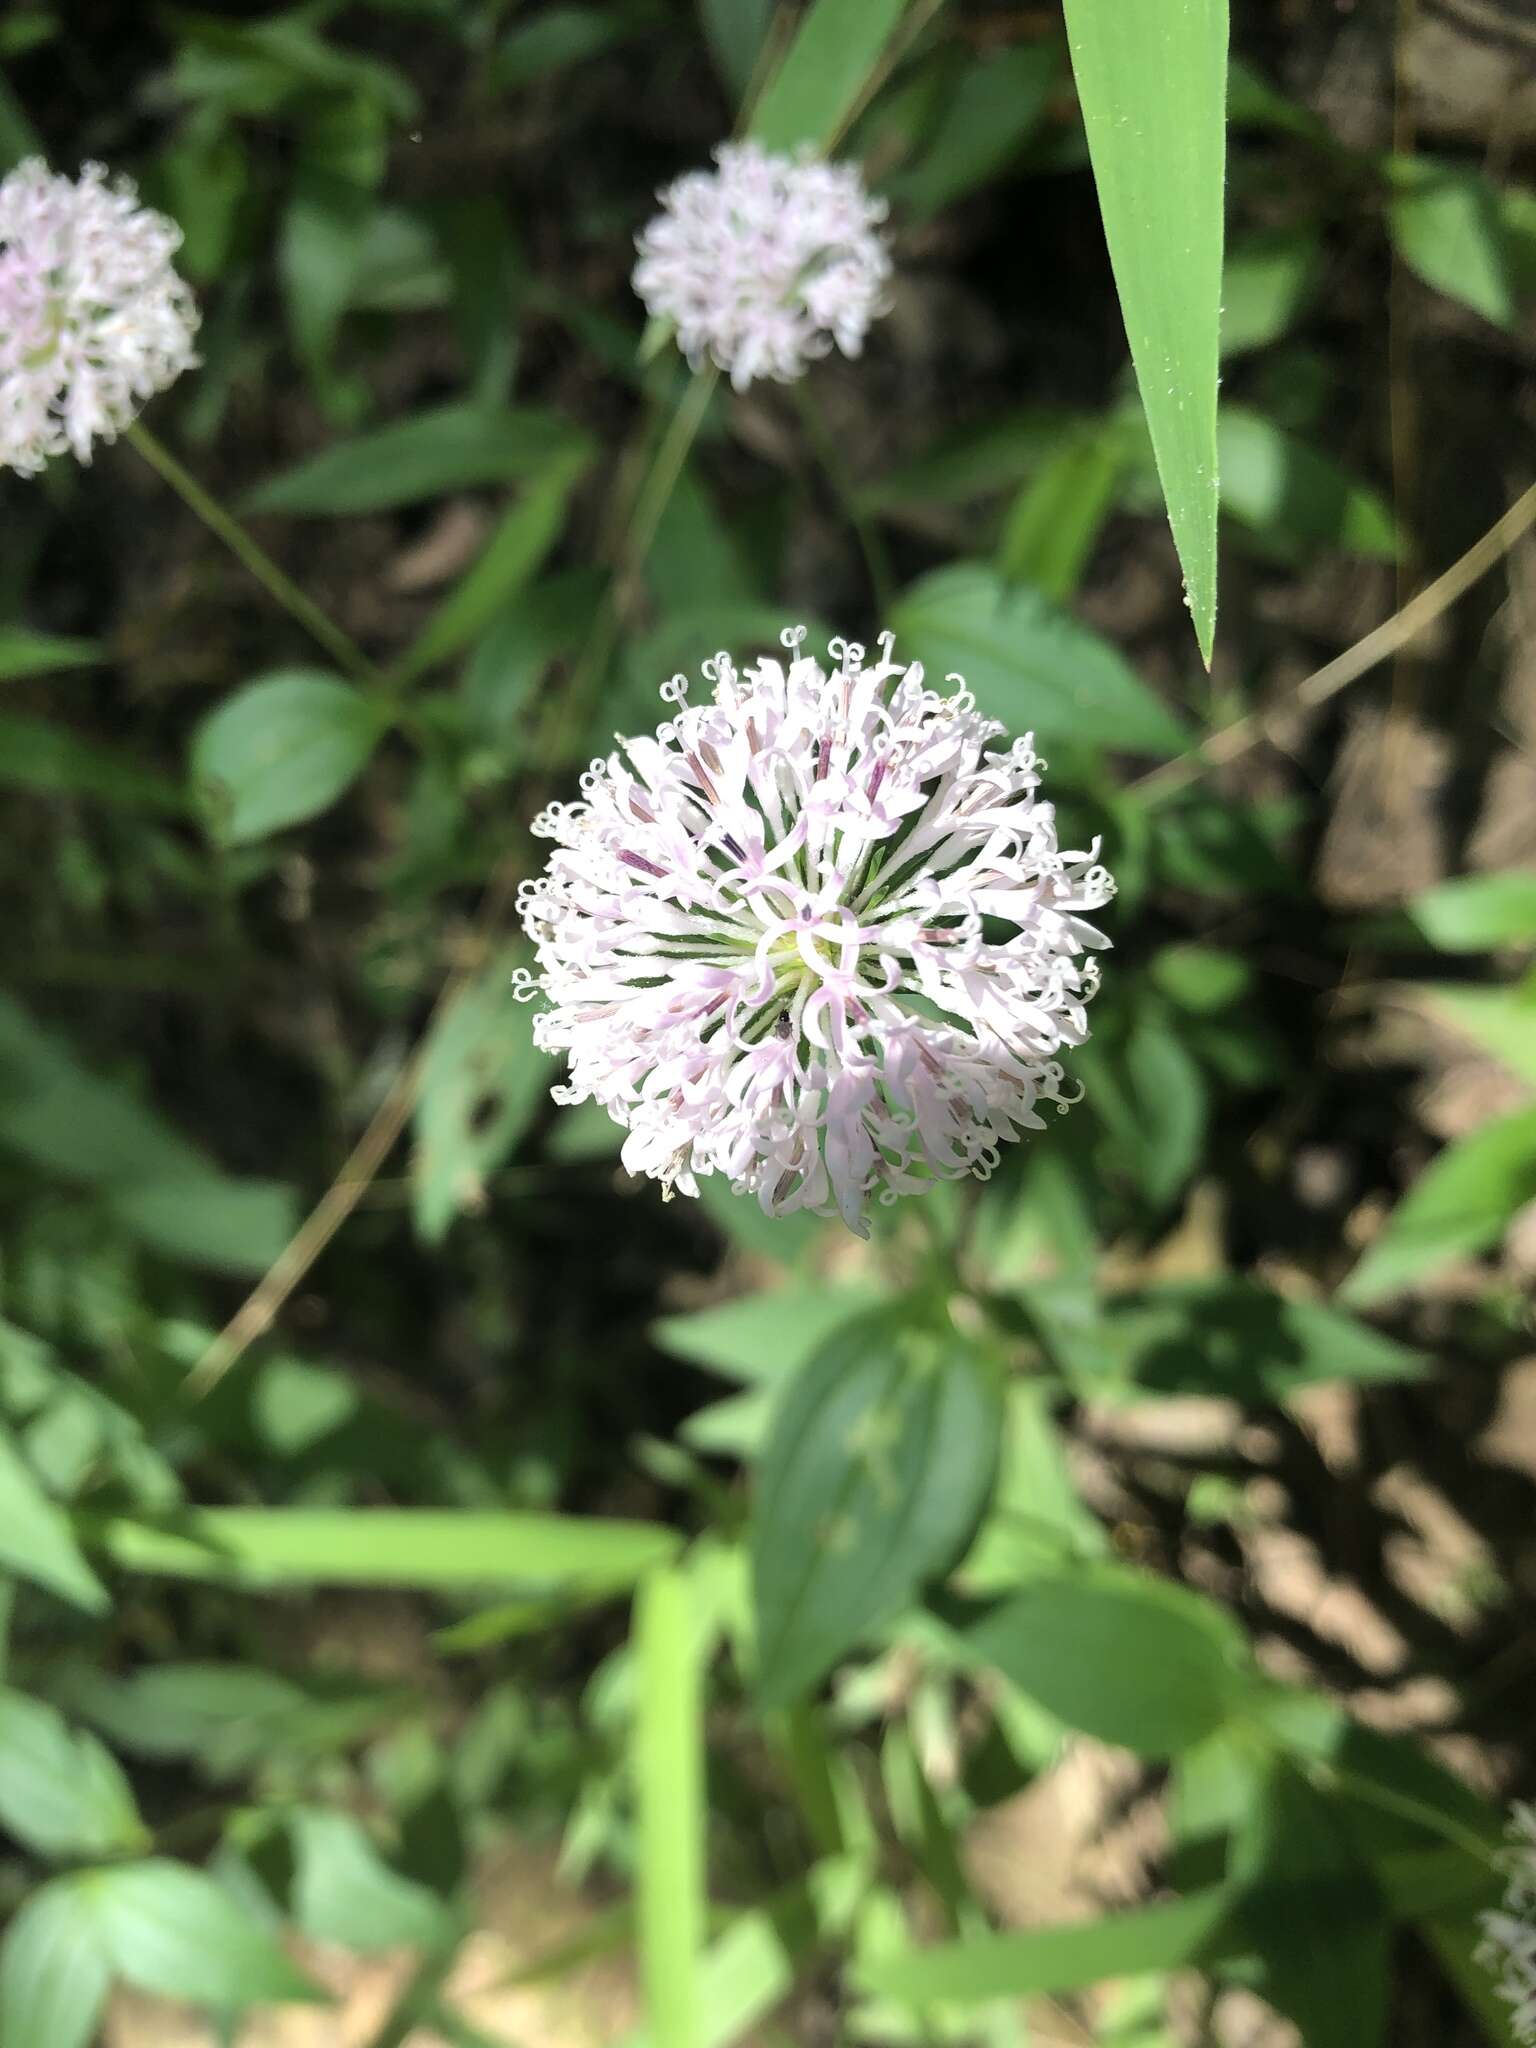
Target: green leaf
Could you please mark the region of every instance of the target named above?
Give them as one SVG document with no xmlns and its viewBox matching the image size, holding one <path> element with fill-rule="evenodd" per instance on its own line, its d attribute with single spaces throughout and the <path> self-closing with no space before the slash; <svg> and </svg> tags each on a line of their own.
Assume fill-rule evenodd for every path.
<svg viewBox="0 0 1536 2048">
<path fill-rule="evenodd" d="M 15 625 L 0 627 L 0 681 L 9 681 L 79 667 L 93 666 L 105 659 L 105 649 L 99 642 L 58 636 Z"/>
<path fill-rule="evenodd" d="M 770 150 L 789 152 L 802 143 L 830 149 L 858 106 L 904 12 L 907 0 L 813 0 L 777 73 L 759 101 L 749 126 L 750 135 Z"/>
<path fill-rule="evenodd" d="M 1082 1397 L 1103 1400 L 1121 1394 L 1220 1396 L 1254 1407 L 1280 1402 L 1301 1387 L 1338 1382 L 1366 1385 L 1400 1382 L 1421 1376 L 1425 1363 L 1416 1353 L 1327 1305 L 1286 1297 L 1239 1277 L 1224 1277 L 1137 1291 L 1105 1303 L 1099 1316 L 1086 1326 L 1053 1312 L 1048 1290 L 1032 1291 L 1025 1304 L 1038 1315 L 1049 1348 Z"/>
<path fill-rule="evenodd" d="M 198 795 L 214 838 L 226 846 L 242 845 L 313 817 L 337 799 L 360 773 L 385 729 L 385 714 L 354 688 L 321 671 L 296 668 L 274 672 L 242 687 L 207 716 L 194 734 L 190 761 Z"/>
<path fill-rule="evenodd" d="M 1221 344 L 1223 356 L 1235 356 L 1269 346 L 1286 335 L 1304 306 L 1318 269 L 1319 242 L 1316 227 L 1307 221 L 1297 225 L 1262 230 L 1249 234 L 1229 248 L 1224 269 Z"/>
<path fill-rule="evenodd" d="M 1245 1692 L 1244 1644 L 1220 1608 L 1179 1586 L 1111 1565 L 1094 1564 L 1032 1581 L 964 1630 L 966 1650 L 994 1668 L 1068 1726 L 1146 1756 L 1167 1756 L 1211 1734 L 1241 1703 Z"/>
<path fill-rule="evenodd" d="M 125 1517 L 110 1519 L 96 1536 L 107 1553 L 129 1570 L 257 1587 L 329 1584 L 463 1587 L 500 1581 L 539 1590 L 599 1579 L 638 1578 L 647 1567 L 670 1558 L 680 1545 L 676 1532 L 658 1525 L 624 1520 L 476 1511 L 361 1509 L 357 1510 L 233 1508 L 202 1511 L 161 1527 Z"/>
<path fill-rule="evenodd" d="M 750 1539 L 758 1628 L 758 1693 L 765 1705 L 787 1705 L 807 1691 L 862 1636 L 899 1612 L 928 1580 L 954 1562 L 981 1512 L 994 1475 L 1000 1430 L 999 1389 L 988 1362 L 957 1334 L 926 1330 L 899 1308 L 870 1315 L 835 1332 L 788 1387 L 777 1411 L 760 1470 Z"/>
<path fill-rule="evenodd" d="M 1390 1990 L 1389 1959 L 1390 1921 L 1369 1867 L 1355 1850 L 1337 1803 L 1324 1798 L 1283 1759 L 1270 1770 L 1253 1828 L 1239 1846 L 1238 1865 L 1245 1882 L 1276 1901 L 1285 1900 L 1285 1911 L 1250 1912 L 1247 1917 L 1263 1967 L 1261 1988 L 1268 2001 L 1295 2023 L 1308 2048 L 1379 2048 L 1384 2039 Z"/>
<path fill-rule="evenodd" d="M 92 1735 L 73 1732 L 54 1708 L 23 1693 L 0 1687 L 0 1823 L 28 1847 L 48 1858 L 100 1856 L 142 1846 L 147 1838 L 130 1789 L 116 1761 Z"/>
<path fill-rule="evenodd" d="M 185 811 L 184 795 L 174 782 L 119 752 L 81 738 L 58 724 L 19 714 L 0 714 L 0 785 L 41 794 L 98 798 L 174 814 Z"/>
<path fill-rule="evenodd" d="M 902 209 L 923 216 L 934 214 L 984 184 L 1001 172 L 1040 126 L 1061 73 L 1060 45 L 1052 39 L 1000 49 L 990 57 L 974 56 L 966 63 L 917 163 L 892 182 Z"/>
<path fill-rule="evenodd" d="M 1515 324 L 1516 296 L 1497 189 L 1479 172 L 1454 162 L 1418 157 L 1395 159 L 1388 167 L 1392 188 L 1389 221 L 1394 245 L 1402 260 L 1428 285 L 1463 303 L 1495 325 L 1507 328 Z"/>
<path fill-rule="evenodd" d="M 157 1859 L 96 1872 L 87 1880 L 107 1951 L 115 1970 L 136 1987 L 156 1994 L 226 2010 L 279 2001 L 313 1999 L 314 1987 L 289 1961 L 272 1936 L 207 1874 L 178 1863 Z"/>
<path fill-rule="evenodd" d="M 204 285 L 218 277 L 228 258 L 238 216 L 249 182 L 249 158 L 241 135 L 221 117 L 212 122 L 198 115 L 160 153 L 158 167 L 165 190 L 168 209 L 184 233 L 178 263 L 194 281 Z"/>
<path fill-rule="evenodd" d="M 1007 517 L 998 551 L 998 570 L 1006 582 L 1028 582 L 1048 597 L 1063 603 L 1074 595 L 1113 504 L 1124 460 L 1123 437 L 1112 423 L 1069 432 L 1060 447 L 1022 487 Z"/>
<path fill-rule="evenodd" d="M 0 1944 L 0 2042 L 48 2048 L 86 2048 L 94 2039 L 109 1985 L 109 1968 L 85 1883 L 77 1878 L 59 1879 L 32 1894 L 21 1906 Z"/>
<path fill-rule="evenodd" d="M 303 1453 L 352 1419 L 360 1405 L 360 1393 L 349 1376 L 339 1368 L 313 1365 L 299 1358 L 280 1356 L 269 1359 L 256 1375 L 251 1396 L 252 1418 L 266 1445 L 287 1460 Z"/>
<path fill-rule="evenodd" d="M 328 383 L 333 340 L 357 278 L 364 242 L 364 231 L 386 163 L 386 125 L 383 109 L 370 95 L 360 92 L 346 99 L 332 95 L 318 101 L 303 132 L 278 247 L 278 265 L 284 292 L 289 327 L 296 353 L 322 387 Z"/>
<path fill-rule="evenodd" d="M 483 1202 L 486 1177 L 502 1165 L 552 1084 L 551 1062 L 531 1042 L 527 1006 L 518 1002 L 511 974 L 525 956 L 516 948 L 494 955 L 477 977 L 437 1016 L 426 1043 L 418 1090 L 411 1175 L 416 1229 L 427 1243 L 440 1243 L 455 1216 Z"/>
<path fill-rule="evenodd" d="M 1411 986 L 1407 993 L 1432 1016 L 1467 1036 L 1525 1081 L 1536 1088 L 1536 971 L 1511 988 L 1489 988 L 1465 984 Z"/>
<path fill-rule="evenodd" d="M 1246 407 L 1223 405 L 1218 424 L 1222 509 L 1251 529 L 1257 538 L 1282 557 L 1293 558 L 1319 548 L 1339 548 L 1379 559 L 1394 559 L 1400 539 L 1392 511 L 1381 495 L 1348 475 L 1335 461 Z"/>
<path fill-rule="evenodd" d="M 665 1316 L 650 1325 L 651 1341 L 674 1356 L 749 1384 L 783 1380 L 798 1370 L 844 1323 L 863 1318 L 879 1299 L 873 1288 L 856 1287 L 791 1287 L 749 1295 L 737 1301 L 683 1315 Z"/>
<path fill-rule="evenodd" d="M 1179 1899 L 1089 1921 L 1019 1932 L 976 1935 L 958 1941 L 864 1961 L 855 1972 L 864 1990 L 915 2004 L 968 2004 L 1082 1988 L 1110 1978 L 1183 1968 L 1239 1951 L 1246 1945 L 1234 1931 L 1235 1896 L 1227 1887 L 1214 1887 Z"/>
<path fill-rule="evenodd" d="M 1103 0 L 1064 0 L 1068 39 L 1105 231 L 1133 360 L 1202 654 L 1209 666 L 1216 620 L 1218 470 L 1216 425 L 1223 245 L 1228 23 L 1227 0 L 1137 0 L 1135 5 L 1106 6 Z"/>
<path fill-rule="evenodd" d="M 451 493 L 534 475 L 559 457 L 587 445 L 580 430 L 552 411 L 536 408 L 485 407 L 461 403 L 441 407 L 339 443 L 268 480 L 249 495 L 243 509 L 252 514 L 324 517 L 397 509 Z"/>
<path fill-rule="evenodd" d="M 428 621 L 420 636 L 394 670 L 395 681 L 413 680 L 482 633 L 537 570 L 563 528 L 569 494 L 591 460 L 591 451 L 583 445 L 557 454 L 509 510 L 477 561 Z"/>
<path fill-rule="evenodd" d="M 1507 945 L 1536 945 L 1536 874 L 1512 871 L 1503 873 L 1458 877 L 1419 894 L 1409 905 L 1409 913 L 1430 942 L 1443 952 L 1479 952 Z"/>
<path fill-rule="evenodd" d="M 296 1864 L 292 1906 L 298 1926 L 313 1939 L 342 1945 L 363 1953 L 409 1945 L 429 1946 L 443 1937 L 449 1921 L 445 1904 L 430 1891 L 386 1865 L 363 1826 L 346 1813 L 301 1808 L 289 1820 Z"/>
<path fill-rule="evenodd" d="M 67 1517 L 44 1492 L 20 1452 L 10 1431 L 0 1422 L 0 1566 L 29 1579 L 90 1612 L 101 1613 L 109 1606 L 107 1594 L 79 1551 Z"/>
<path fill-rule="evenodd" d="M 1440 1154 L 1408 1192 L 1340 1290 L 1340 1299 L 1363 1306 L 1413 1286 L 1449 1259 L 1486 1250 L 1497 1242 L 1514 1213 L 1536 1197 L 1536 1109 L 1527 1109 L 1489 1123 Z"/>
<path fill-rule="evenodd" d="M 773 12 L 773 0 L 697 0 L 703 30 L 718 71 L 739 101 L 756 68 Z"/>
<path fill-rule="evenodd" d="M 1008 587 L 990 565 L 959 562 L 925 576 L 898 599 L 891 622 L 906 659 L 920 659 L 936 682 L 955 670 L 963 675 L 983 712 L 1004 721 L 1012 733 L 1033 732 L 1042 745 L 1098 743 L 1131 753 L 1170 755 L 1183 750 L 1190 738 L 1181 723 L 1138 679 L 1112 644 L 1026 586 Z"/>
<path fill-rule="evenodd" d="M 698 1627 L 689 1582 L 680 1572 L 661 1567 L 642 1581 L 636 1601 L 634 1777 L 637 1806 L 637 1896 L 640 1962 L 651 2035 L 668 2048 L 700 2048 L 704 2038 L 700 1967 L 706 1926 L 703 1680 Z"/>
<path fill-rule="evenodd" d="M 1108 1155 L 1115 1168 L 1131 1173 L 1153 1206 L 1164 1207 L 1178 1195 L 1197 1163 L 1206 1127 L 1208 1103 L 1205 1081 L 1184 1040 L 1165 1018 L 1148 1008 L 1139 1018 L 1126 1045 L 1110 1049 L 1093 1041 L 1077 1050 L 1072 1061 L 1087 1090 L 1088 1105 L 1109 1136 Z"/>
<path fill-rule="evenodd" d="M 486 82 L 492 91 L 512 91 L 589 59 L 634 33 L 637 24 L 616 16 L 616 11 L 581 5 L 557 5 L 546 9 L 530 21 L 510 30 L 486 65 Z"/>
<path fill-rule="evenodd" d="M 232 1274 L 264 1272 L 282 1252 L 297 1227 L 298 1217 L 292 1188 L 278 1183 L 228 1177 L 211 1168 L 158 1179 L 138 1179 L 103 1190 L 102 1200 L 112 1215 L 145 1243 L 169 1257 Z"/>
</svg>

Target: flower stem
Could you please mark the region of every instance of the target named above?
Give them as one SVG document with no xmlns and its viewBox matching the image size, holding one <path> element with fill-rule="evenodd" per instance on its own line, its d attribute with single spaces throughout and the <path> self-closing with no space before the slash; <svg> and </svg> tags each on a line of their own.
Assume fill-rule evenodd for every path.
<svg viewBox="0 0 1536 2048">
<path fill-rule="evenodd" d="M 534 751 L 541 764 L 558 767 L 578 744 L 593 692 L 600 682 L 617 643 L 621 624 L 632 602 L 635 586 L 718 381 L 719 371 L 711 365 L 693 376 L 669 423 L 638 486 L 617 546 L 615 565 L 561 699 L 551 705 Z"/>
<path fill-rule="evenodd" d="M 889 559 L 877 525 L 859 503 L 856 490 L 820 409 L 803 379 L 795 387 L 795 395 L 807 437 L 836 500 L 854 532 L 863 555 L 872 588 L 878 623 L 883 626 L 889 617 L 894 591 L 894 585 Z"/>
<path fill-rule="evenodd" d="M 291 580 L 237 520 L 232 517 L 170 453 L 140 420 L 128 426 L 125 436 L 148 463 L 256 579 L 332 658 L 356 679 L 377 684 L 381 679 L 379 670 L 345 632 L 333 623 Z"/>
</svg>

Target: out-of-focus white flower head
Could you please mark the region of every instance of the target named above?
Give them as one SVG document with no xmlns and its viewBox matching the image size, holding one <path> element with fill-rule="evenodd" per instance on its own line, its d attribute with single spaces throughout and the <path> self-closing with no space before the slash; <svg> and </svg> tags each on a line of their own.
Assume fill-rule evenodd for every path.
<svg viewBox="0 0 1536 2048">
<path fill-rule="evenodd" d="M 1518 1803 L 1513 1808 L 1510 1833 L 1513 1843 L 1504 1856 L 1509 1882 L 1501 1909 L 1480 1915 L 1483 1940 L 1477 1954 L 1484 1966 L 1501 1972 L 1500 1995 L 1512 2005 L 1511 2030 L 1522 2043 L 1536 2043 L 1536 1806 Z"/>
<path fill-rule="evenodd" d="M 87 163 L 78 180 L 50 174 L 43 162 L 31 158 L 0 180 L 0 463 L 24 475 L 39 472 L 49 458 L 69 452 L 87 463 L 95 440 L 110 440 L 131 422 L 145 401 L 196 361 L 192 344 L 199 317 L 189 289 L 171 265 L 182 234 L 171 220 L 138 204 L 136 188 L 125 178 L 108 185 L 103 167 Z"/>
<path fill-rule="evenodd" d="M 758 377 L 791 382 L 835 344 L 848 357 L 859 355 L 869 323 L 886 310 L 890 260 L 879 226 L 888 208 L 867 194 L 857 167 L 771 154 L 755 143 L 725 144 L 715 151 L 716 170 L 690 172 L 660 193 L 663 209 L 639 236 L 634 288 L 652 315 L 672 322 L 681 348 L 693 366 L 712 360 L 740 391 Z"/>
<path fill-rule="evenodd" d="M 740 675 L 726 653 L 706 665 L 711 701 L 690 705 L 682 676 L 662 688 L 677 710 L 653 737 L 632 738 L 582 776 L 582 802 L 550 805 L 533 829 L 557 843 L 544 874 L 523 884 L 519 906 L 541 970 L 517 976 L 524 994 L 549 998 L 534 1024 L 535 1044 L 571 1058 L 564 1103 L 596 1098 L 629 1133 L 622 1162 L 692 1196 L 700 1174 L 719 1173 L 771 1213 L 836 1213 L 862 1237 L 868 1204 L 995 1168 L 1000 1143 L 1043 1125 L 1039 1105 L 1073 1100 L 1057 1055 L 1084 1040 L 1103 936 L 1086 918 L 1114 893 L 1096 850 L 1061 851 L 1053 807 L 1037 796 L 1041 765 L 1027 737 L 999 750 L 1000 725 L 980 715 L 963 685 L 946 695 L 925 687 L 921 664 L 899 665 L 888 633 L 871 661 L 861 646 L 833 640 L 831 672 L 802 652 L 799 628 L 783 635 L 788 660 L 763 659 Z"/>
</svg>

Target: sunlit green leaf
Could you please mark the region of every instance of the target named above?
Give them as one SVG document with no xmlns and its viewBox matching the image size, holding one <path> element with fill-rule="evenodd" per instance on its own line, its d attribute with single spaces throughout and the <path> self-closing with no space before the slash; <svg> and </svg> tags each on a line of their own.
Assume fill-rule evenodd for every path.
<svg viewBox="0 0 1536 2048">
<path fill-rule="evenodd" d="M 638 1920 L 641 1969 L 652 2039 L 671 2048 L 701 2048 L 705 2037 L 700 1965 L 706 1927 L 703 1688 L 698 1627 L 687 1578 L 664 1567 L 643 1580 L 636 1600 L 635 1675 L 637 1698 L 634 1755 L 638 1841 Z"/>
<path fill-rule="evenodd" d="M 805 1692 L 865 1633 L 900 1610 L 925 1581 L 954 1561 L 980 1514 L 995 1471 L 999 1426 L 999 1390 L 988 1361 L 957 1335 L 926 1330 L 909 1312 L 880 1311 L 834 1332 L 792 1382 L 779 1404 L 760 1470 L 750 1539 L 758 1625 L 758 1691 L 766 1704 L 787 1704 Z"/>
<path fill-rule="evenodd" d="M 676 1552 L 678 1534 L 662 1526 L 609 1518 L 423 1509 L 232 1509 L 201 1510 L 162 1527 L 119 1516 L 97 1532 L 102 1548 L 127 1568 L 147 1573 L 259 1586 L 330 1584 L 470 1587 L 499 1581 L 535 1589 L 629 1573 L 634 1577 Z"/>
<path fill-rule="evenodd" d="M 88 1611 L 100 1612 L 107 1606 L 107 1594 L 82 1556 L 66 1516 L 45 1493 L 22 1456 L 9 1429 L 0 1422 L 0 1566 L 33 1581 Z"/>
<path fill-rule="evenodd" d="M 117 1972 L 144 1991 L 224 2009 L 315 1997 L 313 1986 L 289 1961 L 276 1941 L 207 1874 L 182 1864 L 159 1859 L 98 1871 L 88 1881 L 106 1950 Z"/>
<path fill-rule="evenodd" d="M 1065 0 L 1068 39 L 1115 279 L 1200 647 L 1209 663 L 1215 628 L 1218 479 L 1216 421 L 1223 242 L 1228 25 L 1226 0 L 1138 0 L 1136 5 L 1106 7 L 1101 0 Z"/>
<path fill-rule="evenodd" d="M 1216 1887 L 1181 1899 L 1077 1923 L 1008 1933 L 986 1934 L 861 1964 L 857 1976 L 865 1989 L 922 2005 L 944 2002 L 964 2005 L 1084 1987 L 1114 1977 L 1179 1968 L 1241 1950 L 1245 1943 L 1234 1931 L 1235 1894 L 1225 1887 Z"/>
<path fill-rule="evenodd" d="M 447 1909 L 430 1891 L 387 1866 L 360 1823 L 347 1814 L 306 1808 L 291 1815 L 290 1830 L 295 1852 L 293 1911 L 299 1928 L 316 1940 L 338 1943 L 363 1953 L 406 1945 L 427 1945 L 441 1937 L 447 1924 Z"/>
<path fill-rule="evenodd" d="M 1536 874 L 1515 870 L 1502 873 L 1456 877 L 1417 895 L 1408 906 L 1412 918 L 1434 946 L 1449 952 L 1479 952 L 1507 945 L 1536 945 Z"/>
<path fill-rule="evenodd" d="M 72 1731 L 53 1707 L 15 1690 L 0 1689 L 0 1824 L 30 1848 L 48 1858 L 100 1856 L 142 1846 L 147 1838 L 130 1788 L 115 1760 L 92 1735 Z"/>
<path fill-rule="evenodd" d="M 1197 1741 L 1217 1727 L 1243 1701 L 1245 1680 L 1241 1634 L 1218 1607 L 1177 1585 L 1101 1563 L 1034 1579 L 965 1628 L 966 1651 L 996 1669 L 1068 1726 L 1148 1756 L 1166 1756 Z"/>
<path fill-rule="evenodd" d="M 101 1934 L 85 1880 L 66 1878 L 51 1882 L 24 1901 L 0 1943 L 0 2041 L 50 2048 L 86 2048 L 93 2041 L 107 1993 L 110 1973 Z"/>
<path fill-rule="evenodd" d="M 1450 1259 L 1485 1251 L 1497 1242 L 1512 1217 L 1526 1203 L 1536 1199 L 1536 1109 L 1526 1109 L 1487 1124 L 1438 1155 L 1403 1198 L 1340 1291 L 1345 1301 L 1365 1305 L 1415 1285 Z"/>
</svg>

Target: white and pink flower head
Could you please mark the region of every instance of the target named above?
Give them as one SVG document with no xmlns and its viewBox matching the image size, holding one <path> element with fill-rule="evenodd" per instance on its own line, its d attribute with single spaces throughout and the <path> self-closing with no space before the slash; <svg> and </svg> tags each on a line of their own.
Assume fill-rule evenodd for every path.
<svg viewBox="0 0 1536 2048">
<path fill-rule="evenodd" d="M 550 805 L 533 829 L 557 844 L 544 873 L 521 886 L 520 909 L 540 970 L 518 976 L 523 992 L 549 999 L 534 1023 L 535 1044 L 571 1060 L 560 1102 L 597 1099 L 628 1132 L 623 1164 L 692 1196 L 699 1176 L 717 1172 L 771 1213 L 835 1213 L 863 1237 L 869 1204 L 995 1168 L 1001 1143 L 1042 1125 L 1040 1106 L 1073 1101 L 1058 1055 L 1084 1040 L 1103 936 L 1088 919 L 1114 892 L 1096 851 L 1062 852 L 1052 805 L 1038 799 L 1040 764 L 1027 737 L 999 750 L 1000 725 L 980 715 L 963 684 L 946 695 L 925 687 L 921 664 L 900 665 L 885 634 L 872 661 L 858 644 L 831 642 L 832 672 L 802 651 L 800 628 L 784 634 L 787 660 L 762 659 L 741 674 L 726 653 L 705 665 L 711 700 L 690 705 L 682 676 L 662 688 L 677 710 L 652 738 L 632 738 L 582 776 L 582 802 Z"/>
<path fill-rule="evenodd" d="M 171 220 L 138 204 L 135 186 L 124 178 L 109 186 L 102 166 L 87 163 L 78 180 L 51 174 L 40 160 L 30 158 L 0 181 L 0 464 L 24 475 L 38 473 L 50 458 L 67 453 L 87 463 L 95 440 L 110 441 L 132 421 L 147 398 L 168 386 L 196 360 L 192 345 L 199 318 L 189 289 L 171 265 L 182 235 Z"/>
<path fill-rule="evenodd" d="M 1536 1805 L 1515 1803 L 1510 1826 L 1511 1845 L 1503 1854 L 1508 1883 L 1501 1909 L 1481 1914 L 1482 1943 L 1477 1954 L 1484 1966 L 1501 1972 L 1499 1995 L 1511 2005 L 1510 2026 L 1515 2039 L 1523 2043 L 1536 2043 Z"/>
<path fill-rule="evenodd" d="M 868 196 L 857 167 L 771 154 L 755 143 L 725 144 L 715 151 L 716 170 L 687 173 L 660 194 L 663 209 L 639 236 L 634 288 L 652 316 L 673 323 L 680 348 L 694 367 L 712 360 L 740 391 L 760 377 L 792 382 L 835 345 L 848 357 L 859 355 L 869 323 L 888 309 L 887 288 L 892 266 L 879 227 L 888 209 Z"/>
</svg>

